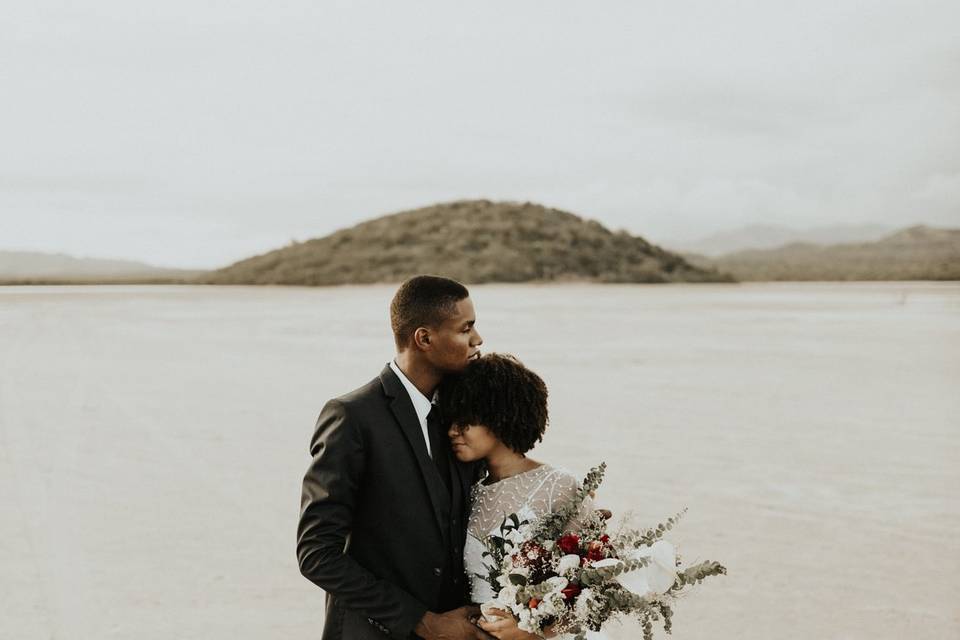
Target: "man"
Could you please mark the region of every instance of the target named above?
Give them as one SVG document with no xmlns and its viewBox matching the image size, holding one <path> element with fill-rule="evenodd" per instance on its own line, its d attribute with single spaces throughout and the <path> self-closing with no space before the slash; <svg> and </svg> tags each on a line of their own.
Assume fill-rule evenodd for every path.
<svg viewBox="0 0 960 640">
<path fill-rule="evenodd" d="M 417 276 L 402 284 L 391 302 L 391 322 L 397 348 L 396 358 L 370 383 L 323 406 L 310 447 L 312 460 L 303 482 L 297 550 L 301 573 L 327 592 L 326 616 L 322 639 L 409 638 L 414 634 L 426 640 L 492 638 L 470 622 L 477 608 L 462 606 L 468 601 L 462 559 L 468 513 L 468 494 L 476 469 L 451 455 L 447 438 L 431 404 L 443 375 L 464 369 L 470 360 L 479 356 L 482 339 L 476 329 L 474 308 L 466 288 L 456 281 L 432 276 Z"/>
</svg>

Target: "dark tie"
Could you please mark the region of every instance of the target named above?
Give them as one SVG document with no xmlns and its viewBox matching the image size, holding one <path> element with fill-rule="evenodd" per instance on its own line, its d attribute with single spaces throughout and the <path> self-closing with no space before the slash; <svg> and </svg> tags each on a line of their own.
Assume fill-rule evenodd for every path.
<svg viewBox="0 0 960 640">
<path fill-rule="evenodd" d="M 447 435 L 444 430 L 441 418 L 436 404 L 433 404 L 427 416 L 427 424 L 430 443 L 431 454 L 438 472 L 448 491 L 450 488 L 449 467 Z"/>
</svg>

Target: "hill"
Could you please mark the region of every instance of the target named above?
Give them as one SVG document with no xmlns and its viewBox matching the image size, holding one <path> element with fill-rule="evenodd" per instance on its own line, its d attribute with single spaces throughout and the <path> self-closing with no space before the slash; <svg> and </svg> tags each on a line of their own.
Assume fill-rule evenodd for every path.
<svg viewBox="0 0 960 640">
<path fill-rule="evenodd" d="M 612 232 L 599 223 L 582 219 L 574 214 L 529 203 L 499 202 L 477 200 L 446 203 L 380 217 L 317 239 L 296 243 L 234 264 L 205 276 L 205 281 L 215 284 L 260 284 L 327 285 L 397 282 L 417 273 L 441 274 L 469 283 L 549 281 L 576 281 L 638 283 L 731 281 L 728 276 L 689 264 L 685 259 L 626 232 Z"/>
<path fill-rule="evenodd" d="M 919 225 L 894 233 L 874 242 L 842 244 L 823 246 L 801 243 L 793 243 L 776 249 L 739 251 L 716 258 L 692 255 L 685 256 L 689 261 L 704 267 L 713 267 L 730 273 L 740 280 L 753 281 L 921 280 L 960 280 L 960 229 L 940 229 Z"/>
<path fill-rule="evenodd" d="M 796 243 L 827 245 L 872 242 L 877 240 L 892 232 L 890 228 L 874 224 L 862 224 L 798 229 L 773 225 L 753 225 L 715 233 L 695 241 L 670 242 L 670 246 L 683 252 L 715 257 L 739 251 L 754 249 L 772 249 Z"/>
<path fill-rule="evenodd" d="M 82 258 L 63 254 L 23 251 L 0 251 L 0 282 L 9 283 L 61 283 L 114 282 L 176 282 L 195 277 L 200 272 L 184 270 L 163 268 L 135 261 L 94 258 Z"/>
</svg>

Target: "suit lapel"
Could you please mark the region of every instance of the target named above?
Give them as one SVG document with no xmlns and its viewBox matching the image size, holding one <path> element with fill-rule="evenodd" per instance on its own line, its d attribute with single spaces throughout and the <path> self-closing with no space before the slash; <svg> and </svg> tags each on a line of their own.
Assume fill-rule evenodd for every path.
<svg viewBox="0 0 960 640">
<path fill-rule="evenodd" d="M 462 467 L 463 463 L 458 462 L 451 453 L 450 459 L 453 508 L 453 513 L 459 513 L 461 520 L 459 528 L 461 538 L 465 536 L 469 514 L 469 500 L 470 484 L 464 469 Z"/>
<path fill-rule="evenodd" d="M 411 400 L 406 390 L 391 368 L 387 365 L 379 377 L 387 396 L 391 399 L 390 408 L 413 451 L 432 504 L 436 521 L 445 540 L 449 535 L 449 526 L 444 520 L 441 514 L 450 512 L 450 496 L 445 485 L 439 475 L 435 464 L 428 454 L 422 430 Z"/>
<path fill-rule="evenodd" d="M 455 457 L 451 454 L 451 475 L 453 482 L 454 491 L 459 492 L 461 504 L 466 504 L 469 500 L 469 496 L 471 488 L 471 480 L 468 472 L 470 465 L 457 461 Z"/>
</svg>

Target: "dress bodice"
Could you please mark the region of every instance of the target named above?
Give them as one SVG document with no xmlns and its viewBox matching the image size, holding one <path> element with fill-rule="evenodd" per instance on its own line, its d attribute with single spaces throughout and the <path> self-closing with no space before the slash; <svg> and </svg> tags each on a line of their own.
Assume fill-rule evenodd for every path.
<svg viewBox="0 0 960 640">
<path fill-rule="evenodd" d="M 515 513 L 523 520 L 534 521 L 558 508 L 574 497 L 578 488 L 578 479 L 569 472 L 544 464 L 533 469 L 490 484 L 484 484 L 482 480 L 472 487 L 467 539 L 464 548 L 464 565 L 471 587 L 471 600 L 476 603 L 482 603 L 493 599 L 494 593 L 490 585 L 478 574 L 485 575 L 487 571 L 484 565 L 482 538 L 498 531 L 505 517 Z"/>
</svg>

